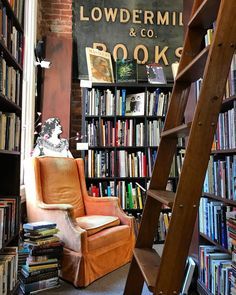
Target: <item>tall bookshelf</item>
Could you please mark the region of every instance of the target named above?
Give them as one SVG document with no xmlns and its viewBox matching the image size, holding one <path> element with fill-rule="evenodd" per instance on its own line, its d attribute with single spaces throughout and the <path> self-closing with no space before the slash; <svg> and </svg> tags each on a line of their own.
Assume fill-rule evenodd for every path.
<svg viewBox="0 0 236 295">
<path fill-rule="evenodd" d="M 223 101 L 217 128 L 204 184 L 202 197 L 200 202 L 199 213 L 199 270 L 198 291 L 202 294 L 216 294 L 218 288 L 222 290 L 222 294 L 234 294 L 236 286 L 234 282 L 236 265 L 235 252 L 236 240 L 234 234 L 234 224 L 236 224 L 236 191 L 235 183 L 236 177 L 236 80 L 236 55 L 234 55 L 226 88 L 226 95 Z"/>
<path fill-rule="evenodd" d="M 1 280 L 0 285 L 0 290 L 5 294 L 14 293 L 17 287 L 17 248 L 12 246 L 18 246 L 20 215 L 20 141 L 21 119 L 21 109 L 22 101 L 21 96 L 22 86 L 23 60 L 23 37 L 24 33 L 22 24 L 23 16 L 23 0 L 14 1 L 0 0 L 0 84 L 0 165 L 1 163 L 0 176 L 1 181 L 0 190 L 0 254 L 1 266 L 0 270 L 5 285 Z M 6 269 L 9 262 L 13 271 L 7 280 L 8 275 Z M 5 256 L 8 255 L 8 260 Z M 1 288 L 6 288 L 5 291 Z"/>
<path fill-rule="evenodd" d="M 89 143 L 89 148 L 82 155 L 85 160 L 86 177 L 87 185 L 91 195 L 99 197 L 104 196 L 115 196 L 119 197 L 122 208 L 129 214 L 140 218 L 145 200 L 145 193 L 141 188 L 147 189 L 150 178 L 160 139 L 160 134 L 163 127 L 169 100 L 169 96 L 172 89 L 173 84 L 162 85 L 143 83 L 119 83 L 107 84 L 93 83 L 92 88 L 82 88 L 82 133 L 83 141 Z M 141 97 L 142 103 L 143 111 L 136 113 L 129 113 L 131 96 L 137 97 Z M 174 161 L 172 172 L 169 181 L 169 189 L 175 190 L 176 184 L 178 178 L 177 157 Z M 162 214 L 165 214 L 165 221 L 167 223 L 168 209 Z M 162 216 L 164 225 L 164 216 Z"/>
</svg>

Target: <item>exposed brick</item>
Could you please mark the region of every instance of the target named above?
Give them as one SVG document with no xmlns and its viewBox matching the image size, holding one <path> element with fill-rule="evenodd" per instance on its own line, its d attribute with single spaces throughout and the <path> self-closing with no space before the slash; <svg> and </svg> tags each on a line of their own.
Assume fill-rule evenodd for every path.
<svg viewBox="0 0 236 295">
<path fill-rule="evenodd" d="M 63 15 L 68 16 L 72 16 L 72 10 L 60 10 L 60 14 Z"/>
<path fill-rule="evenodd" d="M 67 10 L 71 9 L 70 10 L 72 9 L 72 5 L 70 4 L 52 4 L 52 6 L 54 9 L 58 9 L 62 10 L 69 9 Z"/>
</svg>

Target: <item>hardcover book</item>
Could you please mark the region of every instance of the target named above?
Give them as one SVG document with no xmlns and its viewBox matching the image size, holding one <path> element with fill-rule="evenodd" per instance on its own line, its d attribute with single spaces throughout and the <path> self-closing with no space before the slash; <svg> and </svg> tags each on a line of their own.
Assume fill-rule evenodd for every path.
<svg viewBox="0 0 236 295">
<path fill-rule="evenodd" d="M 144 93 L 131 94 L 126 96 L 126 111 L 125 115 L 128 116 L 140 116 L 144 115 L 144 107 L 145 97 L 145 93 L 143 92 Z"/>
<path fill-rule="evenodd" d="M 52 228 L 56 227 L 56 223 L 49 222 L 45 221 L 41 221 L 39 222 L 27 223 L 23 225 L 23 228 L 27 230 L 33 230 L 45 228 Z"/>
<path fill-rule="evenodd" d="M 117 59 L 116 62 L 116 81 L 119 82 L 136 82 L 137 80 L 137 62 L 133 59 Z"/>
<path fill-rule="evenodd" d="M 166 79 L 163 68 L 161 65 L 154 63 L 146 65 L 147 76 L 148 78 L 148 82 L 152 84 L 166 84 Z"/>
</svg>

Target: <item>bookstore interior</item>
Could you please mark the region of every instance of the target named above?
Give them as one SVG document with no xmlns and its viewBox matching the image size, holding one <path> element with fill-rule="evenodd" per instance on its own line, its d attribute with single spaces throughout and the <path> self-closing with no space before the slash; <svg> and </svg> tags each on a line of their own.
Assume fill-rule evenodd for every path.
<svg viewBox="0 0 236 295">
<path fill-rule="evenodd" d="M 54 294 L 161 295 L 182 294 L 236 295 L 236 210 L 236 0 L 230 0 L 90 1 L 82 0 L 0 0 L 0 180 L 0 295 L 29 294 Z"/>
</svg>

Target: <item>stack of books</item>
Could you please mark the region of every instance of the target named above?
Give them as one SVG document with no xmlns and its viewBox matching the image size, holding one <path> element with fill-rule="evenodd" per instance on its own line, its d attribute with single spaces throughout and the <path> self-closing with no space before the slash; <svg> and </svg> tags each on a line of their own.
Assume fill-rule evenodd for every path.
<svg viewBox="0 0 236 295">
<path fill-rule="evenodd" d="M 33 294 L 60 286 L 58 274 L 59 268 L 59 260 L 63 252 L 63 244 L 57 236 L 58 230 L 55 223 L 47 222 L 36 222 L 34 223 L 28 223 L 23 225 L 24 233 L 24 246 L 29 249 L 29 254 L 26 260 L 26 264 L 22 266 L 21 270 L 20 281 L 20 288 L 24 294 Z"/>
</svg>

